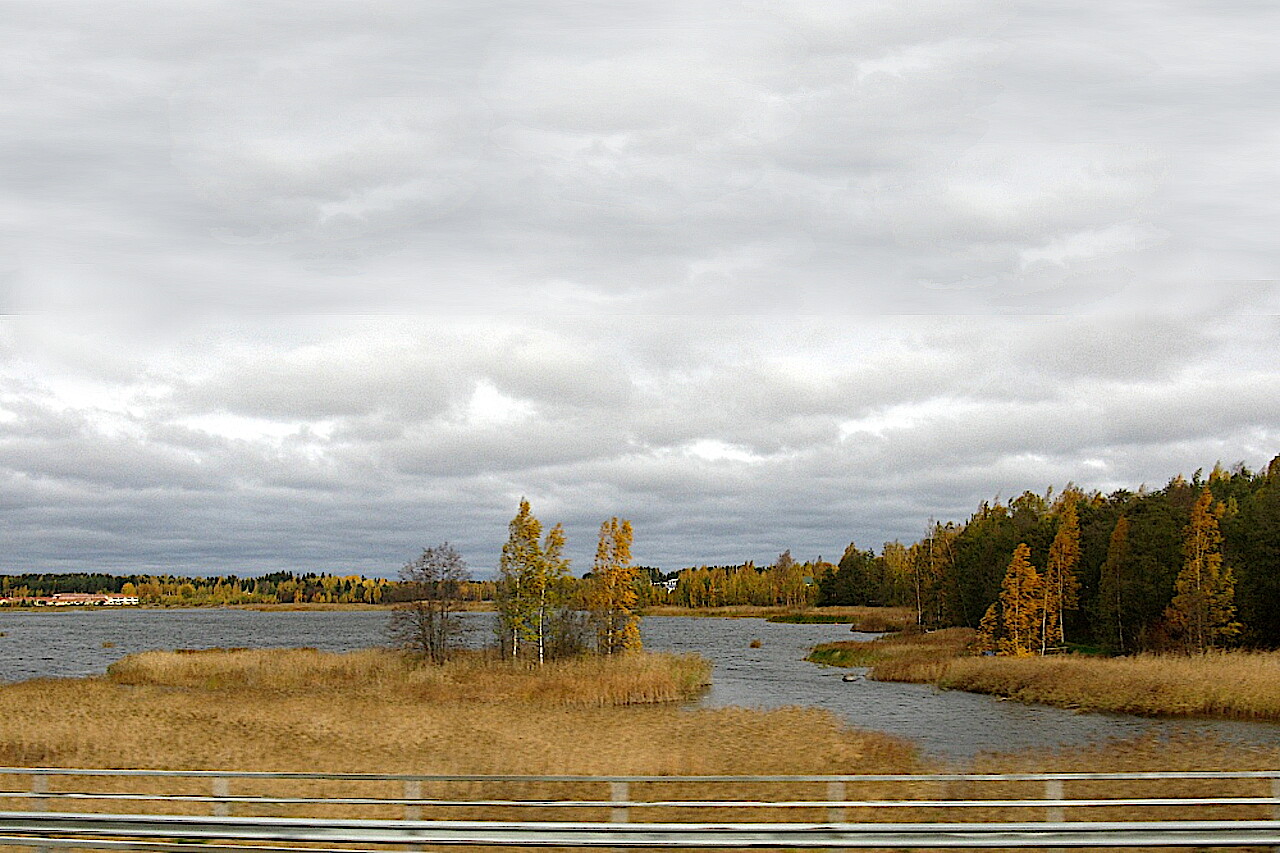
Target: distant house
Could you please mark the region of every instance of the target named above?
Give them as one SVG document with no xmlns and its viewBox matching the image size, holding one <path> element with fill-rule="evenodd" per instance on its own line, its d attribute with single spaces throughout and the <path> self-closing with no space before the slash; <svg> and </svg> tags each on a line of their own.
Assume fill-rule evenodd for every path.
<svg viewBox="0 0 1280 853">
<path fill-rule="evenodd" d="M 668 593 L 673 593 L 678 585 L 678 579 L 675 578 L 666 580 L 653 582 L 651 586 L 662 588 Z"/>
<path fill-rule="evenodd" d="M 56 607 L 79 606 L 137 606 L 140 602 L 138 597 L 115 594 L 57 593 L 51 596 L 0 599 L 0 604 L 24 604 L 36 606 L 51 606 Z"/>
</svg>

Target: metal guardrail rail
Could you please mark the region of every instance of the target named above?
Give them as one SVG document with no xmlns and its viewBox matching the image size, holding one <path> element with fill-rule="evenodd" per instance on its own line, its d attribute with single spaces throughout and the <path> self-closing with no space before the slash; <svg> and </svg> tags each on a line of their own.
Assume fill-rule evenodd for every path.
<svg viewBox="0 0 1280 853">
<path fill-rule="evenodd" d="M 206 851 L 279 851 L 311 848 L 365 850 L 388 846 L 419 848 L 426 846 L 686 848 L 927 848 L 1280 846 L 1280 771 L 1194 771 L 1190 772 L 755 776 L 569 776 L 356 774 L 0 767 L 0 801 L 26 803 L 28 811 L 0 811 L 0 845 L 142 851 L 189 851 L 193 841 Z M 388 785 L 400 795 L 232 793 L 232 787 L 314 782 Z M 231 815 L 233 811 L 336 807 L 394 809 L 397 819 Z M 553 810 L 556 820 L 421 820 L 424 809 L 446 814 L 459 809 L 498 809 L 539 816 Z M 123 778 L 204 787 L 208 794 L 120 790 L 109 783 Z M 100 814 L 93 807 L 116 809 L 131 802 L 135 810 L 199 807 L 211 815 Z M 722 784 L 748 788 L 754 799 L 682 795 L 686 790 L 713 791 Z M 908 808 L 952 816 L 938 821 L 899 822 L 889 819 Z M 423 795 L 424 787 L 458 785 L 483 788 L 481 795 Z M 1098 820 L 1099 809 L 1142 810 L 1142 820 Z M 1196 786 L 1194 794 L 1143 792 L 1143 784 Z M 545 789 L 563 785 L 608 796 L 545 796 Z M 708 815 L 763 814 L 761 822 L 706 820 Z M 1122 796 L 1099 795 L 1092 783 L 1122 783 Z M 981 810 L 1015 810 L 1018 817 L 993 820 Z M 1230 808 L 1233 819 L 1197 818 Z M 795 822 L 776 822 L 777 813 L 795 813 Z M 543 796 L 519 796 L 533 784 Z M 685 812 L 689 822 L 673 822 L 668 816 Z M 797 785 L 819 796 L 794 796 Z M 779 797 L 760 793 L 777 785 Z M 663 797 L 663 787 L 684 786 Z M 78 810 L 47 810 L 52 804 Z M 1200 794 L 1207 785 L 1221 793 Z"/>
<path fill-rule="evenodd" d="M 1185 821 L 975 824 L 957 823 L 918 824 L 691 824 L 669 823 L 635 824 L 549 822 L 515 823 L 464 821 L 357 821 L 211 817 L 0 813 L 0 844 L 90 847 L 137 850 L 190 850 L 191 842 L 201 842 L 200 850 L 296 850 L 309 845 L 357 845 L 346 849 L 366 850 L 372 845 L 426 846 L 569 847 L 718 849 L 735 848 L 986 848 L 1235 846 L 1280 844 L 1280 821 Z M 207 844 L 226 841 L 253 842 L 249 844 Z"/>
</svg>

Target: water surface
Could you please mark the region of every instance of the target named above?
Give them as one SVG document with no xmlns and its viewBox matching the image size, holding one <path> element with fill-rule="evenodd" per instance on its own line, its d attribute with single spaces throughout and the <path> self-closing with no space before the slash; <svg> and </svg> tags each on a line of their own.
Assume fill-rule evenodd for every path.
<svg viewBox="0 0 1280 853">
<path fill-rule="evenodd" d="M 796 705 L 829 709 L 855 725 L 915 740 L 930 757 L 964 760 L 978 753 L 1042 747 L 1075 746 L 1143 735 L 1210 734 L 1248 744 L 1280 745 L 1280 724 L 1215 721 L 1155 720 L 1124 715 L 1084 714 L 918 685 L 841 680 L 847 670 L 819 666 L 802 661 L 809 648 L 820 642 L 872 636 L 851 634 L 844 625 L 782 625 L 758 619 L 651 617 L 642 621 L 642 635 L 647 649 L 697 652 L 714 662 L 713 685 L 699 703 L 710 708 L 731 705 L 765 708 Z M 225 609 L 154 610 L 150 609 L 77 610 L 0 612 L 0 680 L 11 681 L 42 677 L 74 677 L 102 674 L 110 663 L 127 654 L 150 649 L 311 646 L 328 651 L 347 651 L 386 643 L 386 611 L 256 611 Z M 473 646 L 492 640 L 493 614 L 465 614 Z"/>
</svg>

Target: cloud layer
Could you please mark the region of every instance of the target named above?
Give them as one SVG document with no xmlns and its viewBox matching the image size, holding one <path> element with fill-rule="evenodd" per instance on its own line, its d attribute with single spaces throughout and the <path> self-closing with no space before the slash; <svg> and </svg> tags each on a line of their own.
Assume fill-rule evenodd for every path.
<svg viewBox="0 0 1280 853">
<path fill-rule="evenodd" d="M 919 535 L 928 518 L 963 518 L 980 499 L 1074 481 L 1092 489 L 1132 488 L 1220 460 L 1262 466 L 1280 447 L 1280 377 L 1271 362 L 1277 324 L 1232 318 L 1207 322 L 1124 318 L 876 318 L 830 320 L 567 320 L 546 324 L 427 318 L 298 320 L 200 327 L 131 345 L 125 329 L 71 334 L 62 321 L 27 319 L 6 325 L 0 441 L 0 496 L 9 529 L 6 569 L 93 567 L 253 572 L 282 567 L 388 573 L 424 545 L 450 539 L 480 568 L 492 565 L 521 495 L 547 523 L 565 522 L 578 570 L 587 569 L 598 522 L 617 513 L 636 522 L 638 560 L 664 566 L 771 557 L 787 547 L 807 556 L 836 556 L 852 538 L 866 548 Z"/>
<path fill-rule="evenodd" d="M 809 557 L 918 534 L 929 517 L 962 518 L 979 499 L 1074 480 L 1090 488 L 1132 487 L 1219 460 L 1261 465 L 1277 453 L 1277 164 L 1277 7 L 1259 2 L 1084 3 L 870 2 L 433 3 L 125 2 L 14 5 L 0 22 L 5 88 L 0 99 L 0 392 L 0 497 L 8 545 L 0 570 L 101 568 L 250 572 L 278 568 L 390 572 L 417 548 L 449 537 L 479 566 L 490 565 L 521 494 L 547 522 L 565 521 L 582 570 L 599 520 L 618 513 L 637 522 L 637 557 L 661 565 L 771 557 L 788 546 Z"/>
</svg>

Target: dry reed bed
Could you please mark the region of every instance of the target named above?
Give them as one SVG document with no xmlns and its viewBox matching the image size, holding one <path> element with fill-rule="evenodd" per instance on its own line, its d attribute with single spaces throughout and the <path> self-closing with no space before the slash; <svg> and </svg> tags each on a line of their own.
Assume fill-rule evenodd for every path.
<svg viewBox="0 0 1280 853">
<path fill-rule="evenodd" d="M 1076 655 L 1037 657 L 972 656 L 968 647 L 975 633 L 968 629 L 949 629 L 923 634 L 898 634 L 867 642 L 850 641 L 818 645 L 807 659 L 828 665 L 869 667 L 875 680 L 935 684 L 939 687 L 1000 696 L 1021 701 L 1089 711 L 1107 711 L 1152 716 L 1194 716 L 1252 720 L 1280 720 L 1280 652 L 1219 651 L 1198 655 L 1139 655 L 1111 658 Z"/>
<path fill-rule="evenodd" d="M 667 700 L 691 695 L 706 682 L 707 664 L 697 657 L 652 655 L 570 661 L 539 668 L 473 657 L 432 668 L 384 651 L 334 655 L 305 650 L 229 651 L 194 654 L 154 653 L 133 656 L 112 667 L 109 678 L 31 681 L 0 687 L 0 765 L 438 774 L 635 775 L 784 774 L 911 771 L 919 767 L 913 747 L 890 736 L 854 731 L 830 713 L 812 709 L 750 710 L 745 709 L 683 710 Z M 541 783 L 497 790 L 480 783 L 442 783 L 423 786 L 423 796 L 609 799 L 604 786 Z M 240 780 L 231 783 L 235 795 L 403 796 L 403 788 L 392 782 L 348 783 Z M 91 790 L 172 791 L 208 795 L 209 781 L 54 779 L 54 786 L 96 784 Z M 402 817 L 404 808 L 281 806 L 236 806 L 245 814 Z M 564 811 L 455 808 L 423 811 L 426 818 L 565 818 Z M 175 803 L 159 810 L 177 813 L 208 813 L 208 805 Z M 119 807 L 119 803 L 82 801 L 72 808 L 101 811 Z M 608 820 L 608 809 L 572 813 L 580 819 Z M 23 807 L 17 800 L 0 807 Z M 25 784 L 13 776 L 5 784 Z"/>
<path fill-rule="evenodd" d="M 812 607 L 798 609 L 779 606 L 736 605 L 716 607 L 694 608 L 672 605 L 653 605 L 645 608 L 645 616 L 725 617 L 732 618 L 764 618 L 779 622 L 829 622 L 853 625 L 852 630 L 872 632 L 905 630 L 915 624 L 915 612 L 909 608 L 897 607 L 846 606 Z"/>
<path fill-rule="evenodd" d="M 236 649 L 193 652 L 152 651 L 129 656 L 108 668 L 108 679 L 118 684 L 165 686 L 211 691 L 295 691 L 338 690 L 345 694 L 375 694 L 385 699 L 393 696 L 426 703 L 489 702 L 546 704 L 581 707 L 677 702 L 692 699 L 709 683 L 711 664 L 697 655 L 635 654 L 613 658 L 589 657 L 551 662 L 544 666 L 498 659 L 486 654 L 463 655 L 440 666 L 392 650 L 372 649 L 346 653 L 328 653 L 310 649 Z"/>
<path fill-rule="evenodd" d="M 911 745 L 882 734 L 853 730 L 832 714 L 815 708 L 682 710 L 668 703 L 604 705 L 563 689 L 509 688 L 502 679 L 600 678 L 605 669 L 641 665 L 641 659 L 565 663 L 560 675 L 476 660 L 460 661 L 429 678 L 412 662 L 376 655 L 334 656 L 295 650 L 252 655 L 234 652 L 136 657 L 113 669 L 111 679 L 43 680 L 0 686 L 0 765 L 438 774 L 631 775 L 918 773 L 947 768 L 922 765 Z M 1147 743 L 1109 745 L 1092 755 L 1045 753 L 1031 758 L 987 757 L 975 769 L 1152 769 L 1180 765 L 1190 769 L 1265 769 L 1280 766 L 1280 750 L 1247 752 L 1208 741 L 1181 745 L 1173 757 Z M 601 783 L 525 783 L 518 785 L 423 783 L 422 796 L 444 798 L 609 799 Z M 824 799 L 825 785 L 812 783 L 767 786 L 751 782 L 705 787 L 689 783 L 645 783 L 633 787 L 635 797 Z M 231 794 L 267 796 L 404 796 L 403 786 L 395 782 L 233 780 Z M 52 779 L 53 789 L 210 794 L 208 779 Z M 632 820 L 825 820 L 823 810 L 744 810 L 738 813 L 654 809 L 633 811 Z M 236 805 L 233 814 L 397 818 L 405 815 L 403 806 Z M 1041 819 L 1037 810 L 972 809 L 960 816 L 926 808 L 874 812 L 849 810 L 848 820 Z M 951 783 L 913 782 L 905 786 L 882 783 L 850 784 L 849 797 L 922 799 L 978 794 Z M 425 808 L 422 817 L 465 819 L 564 819 L 567 813 L 549 809 Z M 56 807 L 69 810 L 125 811 L 117 801 L 81 801 Z M 1132 792 L 1126 783 L 1100 783 L 1086 792 L 1115 797 Z M 1212 792 L 1204 783 L 1186 782 L 1161 789 L 1170 795 Z M 209 804 L 171 803 L 155 812 L 210 813 Z M 577 820 L 609 820 L 607 808 L 571 812 Z M 12 775 L 2 780 L 8 791 L 30 783 Z M 1009 795 L 1039 797 L 1036 787 L 1021 786 Z M 24 808 L 24 801 L 8 800 L 0 808 Z"/>
<path fill-rule="evenodd" d="M 950 662 L 937 682 L 940 687 L 1003 696 L 1017 700 L 1094 711 L 1108 711 L 1154 716 L 1196 716 L 1255 720 L 1280 720 L 1280 653 L 1229 651 L 1190 656 L 1145 654 L 1115 659 L 1068 655 L 1033 658 L 960 657 Z"/>
</svg>

